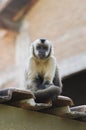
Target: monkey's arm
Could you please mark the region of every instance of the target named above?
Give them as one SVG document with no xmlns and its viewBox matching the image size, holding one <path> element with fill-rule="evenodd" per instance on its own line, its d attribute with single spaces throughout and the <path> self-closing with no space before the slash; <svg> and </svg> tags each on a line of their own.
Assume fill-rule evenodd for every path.
<svg viewBox="0 0 86 130">
<path fill-rule="evenodd" d="M 48 86 L 44 88 L 46 89 L 39 90 L 35 92 L 36 102 L 41 102 L 46 101 L 51 99 L 53 102 L 53 104 L 55 100 L 56 102 L 58 95 L 60 95 L 62 91 L 62 85 L 61 78 L 59 74 L 58 68 L 57 66 L 55 73 L 54 79 L 53 82 L 55 84 L 51 85 L 45 85 Z"/>
<path fill-rule="evenodd" d="M 25 88 L 30 90 L 34 92 L 36 89 L 37 91 L 37 85 L 34 80 L 35 79 L 36 71 L 34 69 L 30 67 L 30 68 L 25 70 L 25 77 L 24 84 Z M 28 72 L 28 70 L 29 70 L 29 71 Z"/>
<path fill-rule="evenodd" d="M 58 67 L 56 67 L 55 75 L 53 81 L 54 85 L 60 87 L 62 90 L 62 85 L 61 76 L 60 78 Z"/>
<path fill-rule="evenodd" d="M 55 74 L 52 85 L 49 81 L 49 80 L 46 81 L 44 85 L 45 86 L 44 90 L 42 87 L 42 90 L 39 90 L 35 92 L 36 101 L 39 102 L 46 101 L 51 99 L 53 102 L 57 99 L 58 95 L 60 95 L 62 91 L 62 84 L 58 69 L 58 67 L 56 67 Z"/>
<path fill-rule="evenodd" d="M 61 79 L 59 75 L 58 67 L 57 66 L 55 73 L 54 79 L 53 82 L 55 84 L 47 84 L 44 86 L 48 86 L 44 88 L 46 89 L 39 90 L 34 93 L 36 98 L 36 102 L 41 102 L 49 100 L 52 100 L 53 102 L 57 100 L 58 95 L 60 95 L 62 91 L 62 84 Z"/>
<path fill-rule="evenodd" d="M 56 61 L 55 57 L 50 57 L 50 58 L 45 69 L 47 71 L 45 73 L 43 82 L 42 87 L 44 89 L 48 87 L 50 86 L 48 85 L 53 85 L 53 80 L 55 76 L 56 66 Z"/>
</svg>

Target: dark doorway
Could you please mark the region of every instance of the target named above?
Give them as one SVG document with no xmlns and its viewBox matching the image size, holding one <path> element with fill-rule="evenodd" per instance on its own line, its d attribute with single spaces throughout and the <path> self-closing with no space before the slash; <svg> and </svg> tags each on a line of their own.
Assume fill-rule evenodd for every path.
<svg viewBox="0 0 86 130">
<path fill-rule="evenodd" d="M 79 73 L 78 73 L 67 78 L 63 80 L 63 91 L 62 95 L 70 97 L 74 102 L 75 105 L 86 105 L 86 71 L 84 71 Z"/>
</svg>

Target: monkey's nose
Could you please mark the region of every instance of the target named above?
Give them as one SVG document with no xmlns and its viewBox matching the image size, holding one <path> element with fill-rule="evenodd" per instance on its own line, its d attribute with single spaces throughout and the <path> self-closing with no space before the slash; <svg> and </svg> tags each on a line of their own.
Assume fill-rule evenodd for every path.
<svg viewBox="0 0 86 130">
<path fill-rule="evenodd" d="M 44 43 L 46 39 L 41 38 L 40 40 L 43 44 Z"/>
</svg>

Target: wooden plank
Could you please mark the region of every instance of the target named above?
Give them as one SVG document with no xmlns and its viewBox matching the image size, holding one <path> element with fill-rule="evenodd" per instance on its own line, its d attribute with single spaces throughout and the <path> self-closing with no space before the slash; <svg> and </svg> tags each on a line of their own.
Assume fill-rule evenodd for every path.
<svg viewBox="0 0 86 130">
<path fill-rule="evenodd" d="M 25 7 L 29 6 L 30 4 L 31 6 L 31 1 L 33 0 L 12 0 L 9 2 L 10 3 L 6 5 L 8 6 L 4 7 L 6 8 L 2 10 L 0 14 L 0 15 L 10 19 L 12 20 L 15 15 L 17 15 L 18 12 L 19 14 L 19 10 L 20 12 L 23 8 L 24 9 L 23 13 L 25 11 Z"/>
<path fill-rule="evenodd" d="M 56 129 L 61 130 L 65 130 L 63 129 L 68 130 L 86 130 L 86 123 L 72 120 L 64 118 L 57 117 L 52 115 L 40 113 L 41 112 L 37 112 L 25 110 L 19 108 L 11 107 L 4 105 L 0 105 L 0 130 L 58 130 Z"/>
<path fill-rule="evenodd" d="M 48 102 L 49 103 L 36 103 L 34 99 L 35 99 L 34 95 L 31 91 L 27 90 L 24 90 L 16 88 L 8 88 L 0 90 L 0 102 L 8 105 L 19 107 L 26 109 L 33 110 L 38 110 L 50 107 L 52 106 L 52 103 Z"/>
<path fill-rule="evenodd" d="M 77 120 L 86 122 L 86 113 L 84 112 L 73 111 L 73 112 L 70 111 L 69 113 L 65 113 L 64 116 L 65 117 Z"/>
<path fill-rule="evenodd" d="M 28 11 L 29 11 L 32 6 L 33 5 L 38 1 L 36 0 L 11 0 L 8 4 L 7 3 L 5 8 L 2 8 L 4 9 L 0 11 L 0 28 L 3 28 L 8 29 L 13 31 L 17 31 L 18 33 L 21 23 L 21 21 L 23 17 L 27 12 Z"/>
<path fill-rule="evenodd" d="M 86 105 L 82 105 L 80 106 L 76 106 L 71 108 L 71 112 L 72 111 L 85 112 L 86 114 Z"/>
<path fill-rule="evenodd" d="M 27 99 L 34 98 L 34 96 L 32 92 L 28 90 L 29 91 L 25 90 L 24 90 L 16 88 L 4 88 L 6 89 L 1 89 L 0 92 L 0 102 L 4 102 L 8 101 L 13 102 L 22 100 Z"/>
<path fill-rule="evenodd" d="M 56 101 L 54 102 L 53 103 L 51 99 L 42 100 L 42 102 L 39 102 L 39 103 L 35 101 L 35 97 L 33 93 L 31 91 L 17 88 L 4 88 L 6 89 L 1 89 L 0 92 L 0 102 L 6 104 L 8 104 L 14 106 L 21 107 L 27 109 L 34 110 L 38 110 L 51 107 L 58 107 L 67 106 L 71 106 L 73 103 L 71 99 L 67 97 L 63 96 L 58 96 Z"/>
</svg>

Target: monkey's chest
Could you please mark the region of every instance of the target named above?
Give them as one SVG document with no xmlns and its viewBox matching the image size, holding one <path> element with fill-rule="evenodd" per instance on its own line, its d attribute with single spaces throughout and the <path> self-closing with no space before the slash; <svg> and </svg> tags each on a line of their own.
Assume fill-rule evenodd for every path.
<svg viewBox="0 0 86 130">
<path fill-rule="evenodd" d="M 36 67 L 38 75 L 43 75 L 47 72 L 50 67 L 50 65 L 49 64 L 39 63 L 41 64 L 36 64 Z"/>
<path fill-rule="evenodd" d="M 45 66 L 42 64 L 39 65 L 35 68 L 37 68 L 36 72 L 35 79 L 36 80 L 38 84 L 42 84 L 44 80 L 45 75 L 47 71 L 46 70 L 46 66 Z"/>
</svg>

